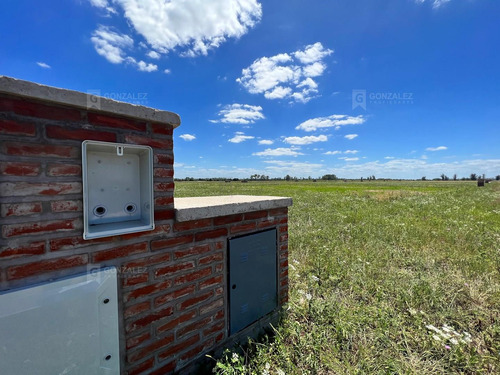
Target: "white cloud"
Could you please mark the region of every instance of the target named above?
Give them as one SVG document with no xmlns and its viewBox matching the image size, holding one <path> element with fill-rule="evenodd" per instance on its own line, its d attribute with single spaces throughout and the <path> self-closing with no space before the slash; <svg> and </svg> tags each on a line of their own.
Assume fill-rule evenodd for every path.
<svg viewBox="0 0 500 375">
<path fill-rule="evenodd" d="M 221 118 L 217 120 L 209 120 L 214 123 L 218 123 L 247 124 L 254 123 L 258 120 L 265 119 L 265 117 L 262 112 L 262 107 L 258 106 L 254 106 L 245 104 L 233 104 L 224 106 L 222 110 L 218 114 Z"/>
<path fill-rule="evenodd" d="M 343 152 L 336 150 L 334 151 L 328 151 L 322 154 L 327 155 L 335 155 L 340 154 Z"/>
<path fill-rule="evenodd" d="M 105 26 L 100 26 L 92 35 L 91 40 L 97 53 L 105 58 L 110 62 L 116 64 L 122 63 L 127 58 L 124 50 L 132 47 L 134 43 L 132 38 L 126 35 L 123 35 L 116 32 Z"/>
<path fill-rule="evenodd" d="M 166 74 L 170 74 L 171 72 L 171 70 L 169 69 L 164 69 L 163 73 L 164 72 Z"/>
<path fill-rule="evenodd" d="M 229 142 L 234 143 L 239 143 L 243 142 L 247 140 L 253 139 L 256 137 L 252 136 L 248 136 L 246 135 L 242 132 L 236 132 L 233 138 L 229 139 Z"/>
<path fill-rule="evenodd" d="M 426 148 L 426 151 L 438 151 L 447 150 L 447 147 L 445 146 L 441 146 L 437 147 L 430 147 Z"/>
<path fill-rule="evenodd" d="M 396 158 L 391 156 L 387 156 L 383 158 L 386 159 L 391 160 Z"/>
<path fill-rule="evenodd" d="M 337 115 L 333 115 L 326 117 L 320 117 L 307 120 L 296 127 L 295 129 L 299 130 L 303 130 L 307 132 L 315 131 L 319 129 L 334 127 L 337 131 L 341 126 L 350 125 L 355 125 L 362 124 L 367 120 L 361 115 L 357 116 Z"/>
<path fill-rule="evenodd" d="M 294 156 L 303 155 L 303 153 L 298 152 L 297 149 L 293 148 L 278 148 L 274 149 L 266 149 L 265 151 L 253 153 L 252 155 L 257 156 Z"/>
<path fill-rule="evenodd" d="M 452 0 L 415 0 L 416 2 L 421 4 L 424 3 L 428 2 L 432 2 L 433 6 L 433 8 L 438 8 L 444 4 L 445 4 L 451 1 Z"/>
<path fill-rule="evenodd" d="M 346 154 L 356 154 L 360 151 L 356 150 L 347 150 L 343 152 Z"/>
<path fill-rule="evenodd" d="M 236 80 L 249 92 L 253 94 L 263 94 L 266 99 L 280 99 L 289 98 L 297 102 L 307 102 L 318 94 L 318 85 L 311 77 L 321 76 L 326 68 L 326 64 L 322 60 L 334 51 L 324 48 L 320 42 L 307 46 L 302 50 L 296 51 L 290 54 L 284 53 L 269 57 L 264 57 L 257 59 L 248 67 L 242 70 L 242 76 Z"/>
<path fill-rule="evenodd" d="M 294 176 L 298 175 L 298 170 L 303 175 L 309 175 L 316 174 L 318 169 L 322 168 L 323 164 L 304 162 L 285 161 L 277 160 L 266 160 L 263 162 L 271 165 L 265 168 L 270 174 L 274 174 L 276 176 L 283 176 L 287 174 Z"/>
<path fill-rule="evenodd" d="M 357 161 L 360 159 L 357 157 L 340 157 L 339 159 L 346 161 Z"/>
<path fill-rule="evenodd" d="M 178 136 L 182 139 L 186 141 L 192 141 L 197 138 L 196 137 L 196 136 L 189 134 L 181 134 L 183 135 Z"/>
<path fill-rule="evenodd" d="M 127 57 L 126 61 L 137 67 L 139 71 L 150 72 L 156 71 L 158 68 L 158 66 L 154 64 L 144 62 L 142 60 L 137 62 L 134 58 L 130 57 Z"/>
<path fill-rule="evenodd" d="M 36 62 L 37 65 L 45 69 L 50 69 L 51 67 L 51 66 L 43 62 Z"/>
<path fill-rule="evenodd" d="M 260 145 L 271 145 L 275 142 L 271 140 L 259 140 L 258 143 Z"/>
<path fill-rule="evenodd" d="M 359 136 L 357 135 L 359 134 L 347 134 L 349 135 L 345 135 L 344 138 L 351 140 Z"/>
<path fill-rule="evenodd" d="M 162 56 L 157 52 L 155 51 L 151 51 L 147 53 L 147 56 L 153 59 L 158 59 Z"/>
<path fill-rule="evenodd" d="M 256 0 L 188 0 L 113 0 L 113 3 L 119 5 L 122 9 L 125 17 L 137 33 L 141 34 L 152 48 L 161 53 L 166 53 L 177 49 L 184 56 L 206 55 L 210 50 L 218 47 L 229 38 L 239 38 L 245 34 L 259 22 L 262 16 L 261 4 Z M 91 0 L 92 4 L 101 8 L 110 4 L 104 0 Z"/>
<path fill-rule="evenodd" d="M 328 140 L 328 137 L 324 135 L 319 135 L 321 136 L 315 136 L 295 137 L 288 137 L 284 138 L 284 142 L 289 144 L 296 145 L 306 145 L 311 144 L 317 142 L 324 142 Z"/>
</svg>

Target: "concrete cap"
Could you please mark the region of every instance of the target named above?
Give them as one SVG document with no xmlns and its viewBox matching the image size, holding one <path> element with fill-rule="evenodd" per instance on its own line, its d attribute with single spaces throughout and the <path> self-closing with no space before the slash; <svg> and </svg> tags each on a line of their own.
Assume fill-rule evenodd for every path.
<svg viewBox="0 0 500 375">
<path fill-rule="evenodd" d="M 98 96 L 99 92 L 92 92 L 86 93 L 43 85 L 28 81 L 21 80 L 5 76 L 0 76 L 0 94 L 7 94 L 63 105 L 70 106 L 97 112 L 102 112 L 136 119 L 169 124 L 175 128 L 180 125 L 180 117 L 175 113 L 113 100 L 103 97 Z"/>
<path fill-rule="evenodd" d="M 199 197 L 175 198 L 174 203 L 176 214 L 176 220 L 180 222 L 223 216 L 248 212 L 272 209 L 277 208 L 292 206 L 292 198 L 285 197 L 267 196 L 231 195 L 229 196 L 215 196 Z"/>
</svg>

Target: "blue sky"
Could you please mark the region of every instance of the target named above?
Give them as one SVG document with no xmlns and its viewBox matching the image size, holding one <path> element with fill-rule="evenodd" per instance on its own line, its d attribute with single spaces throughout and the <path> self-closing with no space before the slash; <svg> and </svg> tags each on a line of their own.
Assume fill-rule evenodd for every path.
<svg viewBox="0 0 500 375">
<path fill-rule="evenodd" d="M 174 133 L 175 177 L 247 177 L 253 175 L 315 177 L 333 173 L 342 177 L 435 178 L 442 174 L 468 176 L 472 173 L 495 176 L 500 174 L 500 92 L 500 2 L 492 0 L 307 0 L 270 1 L 242 0 L 56 0 L 48 2 L 20 0 L 3 0 L 0 5 L 0 74 L 54 86 L 86 92 L 98 90 L 101 95 L 178 113 L 183 121 Z"/>
</svg>

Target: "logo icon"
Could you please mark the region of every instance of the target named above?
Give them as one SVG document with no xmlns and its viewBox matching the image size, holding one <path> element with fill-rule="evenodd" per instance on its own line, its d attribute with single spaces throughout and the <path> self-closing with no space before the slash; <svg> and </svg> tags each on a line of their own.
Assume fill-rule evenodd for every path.
<svg viewBox="0 0 500 375">
<path fill-rule="evenodd" d="M 366 110 L 366 90 L 352 90 L 352 109 L 359 107 L 364 108 L 362 109 Z"/>
<path fill-rule="evenodd" d="M 101 108 L 101 94 L 100 90 L 87 90 L 87 109 L 95 109 L 100 110 Z"/>
</svg>

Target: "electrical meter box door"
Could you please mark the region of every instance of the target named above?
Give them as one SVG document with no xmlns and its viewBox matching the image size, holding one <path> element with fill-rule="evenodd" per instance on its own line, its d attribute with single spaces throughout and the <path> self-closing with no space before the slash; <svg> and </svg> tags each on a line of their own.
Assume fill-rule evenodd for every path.
<svg viewBox="0 0 500 375">
<path fill-rule="evenodd" d="M 228 269 L 229 289 L 229 305 L 230 335 L 239 331 L 276 309 L 278 305 L 277 292 L 277 244 L 276 229 L 235 238 L 229 240 L 229 265 Z"/>
<path fill-rule="evenodd" d="M 154 230 L 153 174 L 153 152 L 149 146 L 134 145 L 92 141 L 83 141 L 82 147 L 83 200 L 84 204 L 84 228 L 83 239 L 90 239 L 151 230 Z"/>
<path fill-rule="evenodd" d="M 43 375 L 66 374 L 85 375 L 83 374 L 120 375 L 120 367 L 117 278 L 116 269 L 112 267 L 93 272 L 30 287 L 11 291 L 0 295 L 0 374 L 34 374 Z"/>
</svg>

